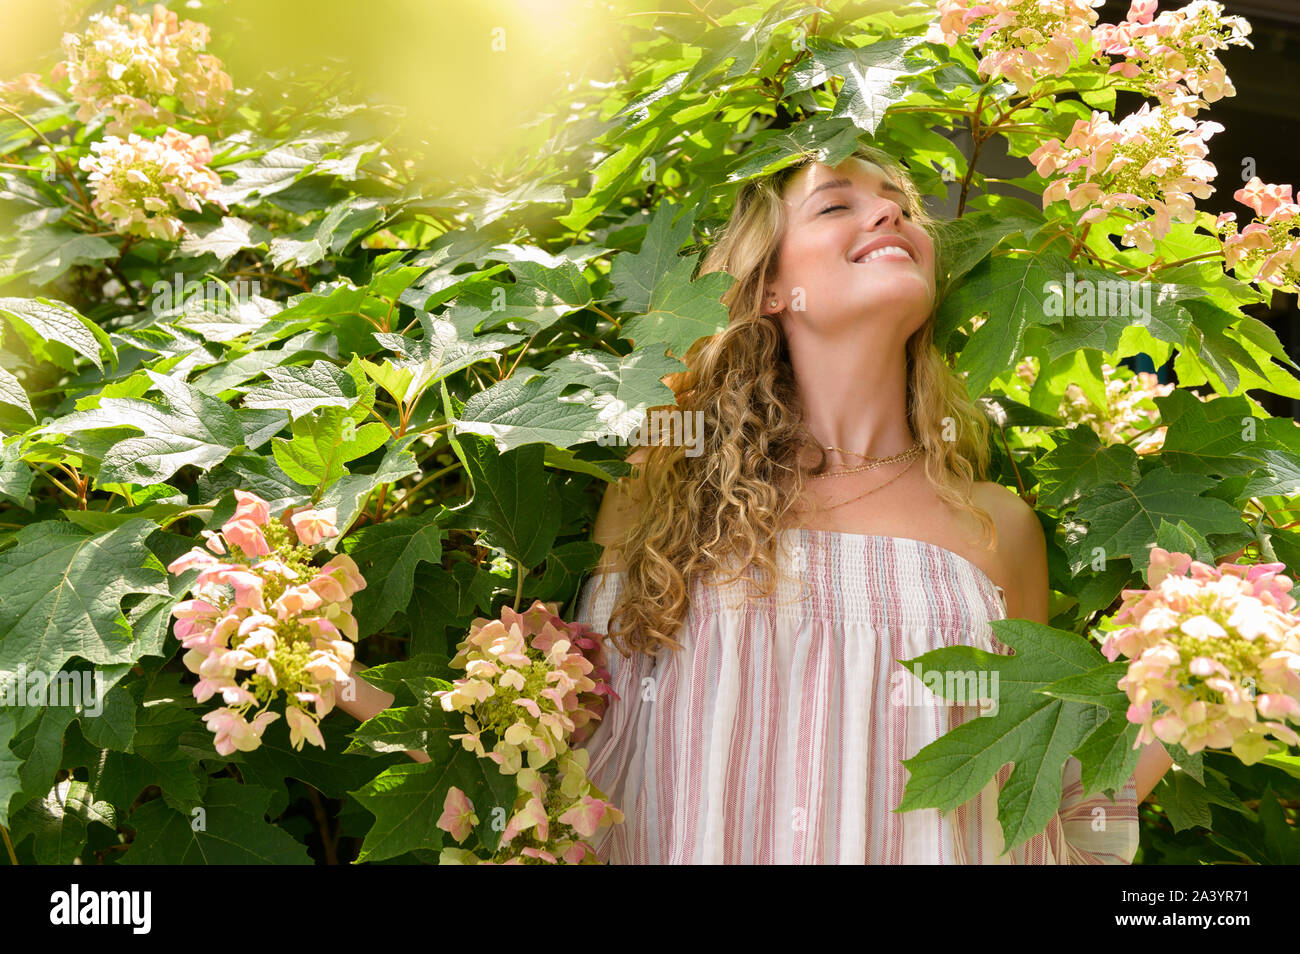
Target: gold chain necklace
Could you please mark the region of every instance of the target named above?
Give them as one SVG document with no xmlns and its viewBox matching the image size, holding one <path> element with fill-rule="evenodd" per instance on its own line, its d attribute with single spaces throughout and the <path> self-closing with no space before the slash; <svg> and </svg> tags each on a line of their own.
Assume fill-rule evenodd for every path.
<svg viewBox="0 0 1300 954">
<path fill-rule="evenodd" d="M 882 458 L 872 458 L 872 463 L 861 465 L 855 467 L 837 471 L 813 475 L 807 479 L 813 480 L 867 471 L 883 465 L 915 457 L 920 450 L 919 442 L 914 442 L 912 446 L 907 450 L 898 454 Z"/>
<path fill-rule="evenodd" d="M 855 502 L 868 495 L 884 488 L 907 472 L 915 461 L 914 456 L 904 468 L 888 480 L 876 487 L 872 488 L 860 495 L 830 506 L 819 508 L 820 511 L 827 511 L 833 509 L 837 509 L 849 503 Z M 813 508 L 801 508 L 806 511 Z"/>
<path fill-rule="evenodd" d="M 852 451 L 833 445 L 825 445 L 823 449 L 828 450 L 839 451 L 840 453 L 858 457 L 864 460 L 879 460 L 880 458 L 875 456 L 867 455 Z"/>
</svg>

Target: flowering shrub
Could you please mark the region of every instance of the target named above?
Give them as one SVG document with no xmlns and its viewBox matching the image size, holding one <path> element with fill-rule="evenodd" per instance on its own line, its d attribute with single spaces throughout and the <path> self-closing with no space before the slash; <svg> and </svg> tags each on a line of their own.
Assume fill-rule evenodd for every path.
<svg viewBox="0 0 1300 954">
<path fill-rule="evenodd" d="M 311 547 L 337 534 L 335 508 L 286 510 L 279 520 L 271 521 L 268 503 L 256 495 L 236 489 L 237 509 L 219 532 L 203 531 L 207 549 L 196 547 L 167 566 L 173 575 L 200 567 L 191 598 L 174 606 L 175 634 L 187 651 L 182 662 L 201 678 L 192 691 L 200 703 L 219 693 L 226 705 L 204 716 L 220 754 L 256 749 L 265 726 L 280 716 L 268 707 L 283 692 L 292 745 L 299 750 L 305 741 L 325 748 L 318 723 L 335 705 L 335 684 L 349 679 L 357 630 L 350 597 L 367 585 L 350 557 L 339 553 L 321 568 L 311 566 Z M 249 721 L 247 714 L 255 705 L 259 712 Z"/>
<path fill-rule="evenodd" d="M 1229 749 L 1246 764 L 1252 764 L 1287 745 L 1300 745 L 1300 737 L 1284 720 L 1300 723 L 1300 618 L 1293 613 L 1292 580 L 1281 574 L 1283 563 L 1250 566 L 1224 563 L 1216 568 L 1193 560 L 1189 555 L 1152 548 L 1147 589 L 1124 589 L 1124 603 L 1112 622 L 1123 627 L 1107 636 L 1102 650 L 1112 662 L 1121 654 L 1132 660 L 1120 685 L 1130 697 L 1129 722 L 1141 724 L 1137 745 L 1156 739 L 1179 745 L 1193 753 L 1205 748 Z"/>
<path fill-rule="evenodd" d="M 91 145 L 94 156 L 83 157 L 79 166 L 89 172 L 94 195 L 92 206 L 96 214 L 122 234 L 169 239 L 177 239 L 186 227 L 176 215 L 180 210 L 199 211 L 203 200 L 220 185 L 220 177 L 207 166 L 212 157 L 206 136 L 192 136 L 170 128 L 158 140 L 145 139 L 133 133 L 125 141 L 113 136 Z"/>
<path fill-rule="evenodd" d="M 1109 70 L 1131 81 L 1134 89 L 1158 100 L 1161 105 L 1195 112 L 1206 104 L 1235 94 L 1235 89 L 1215 53 L 1232 45 L 1254 46 L 1246 39 L 1252 28 L 1244 18 L 1224 15 L 1222 5 L 1212 0 L 1197 0 L 1178 10 L 1157 11 L 1157 0 L 1132 0 L 1126 19 L 1118 24 L 1100 24 L 1092 33 L 1102 53 L 1121 57 L 1123 61 L 1112 64 Z"/>
<path fill-rule="evenodd" d="M 493 863 L 580 863 L 597 861 L 587 840 L 601 827 L 622 821 L 623 816 L 587 778 L 588 752 L 570 747 L 588 739 L 613 693 L 603 661 L 601 638 L 582 623 L 568 623 L 538 600 L 523 614 L 504 606 L 500 620 L 478 619 L 450 663 L 468 674 L 437 694 L 445 711 L 464 711 L 467 732 L 450 736 L 476 755 L 494 760 L 503 774 L 516 776 L 518 794 Z M 460 788 L 449 789 L 438 825 L 462 842 L 477 821 L 472 803 Z M 447 863 L 477 863 L 484 860 L 466 849 L 445 848 L 442 857 Z M 486 751 L 481 737 L 486 730 L 498 739 L 491 752 Z"/>
<path fill-rule="evenodd" d="M 1235 212 L 1226 212 L 1217 217 L 1216 224 L 1222 236 L 1226 264 L 1230 269 L 1243 265 L 1253 270 L 1257 269 L 1255 281 L 1263 280 L 1278 286 L 1300 286 L 1300 206 L 1292 200 L 1292 185 L 1265 184 L 1256 176 L 1234 194 L 1234 198 L 1254 211 L 1257 217 L 1238 233 Z"/>
<path fill-rule="evenodd" d="M 195 856 L 250 862 L 590 861 L 585 842 L 620 817 L 591 785 L 581 741 L 605 706 L 595 636 L 554 620 L 569 648 L 500 636 L 527 665 L 468 645 L 460 688 L 440 678 L 473 621 L 535 604 L 567 606 L 596 557 L 584 529 L 621 455 L 599 438 L 673 397 L 665 382 L 695 341 L 726 329 L 725 275 L 699 275 L 681 249 L 708 246 L 742 182 L 788 164 L 802 143 L 833 167 L 868 140 L 903 161 L 927 196 L 959 196 L 934 342 L 979 400 L 1021 359 L 1053 376 L 1027 403 L 1097 430 L 1103 448 L 1040 415 L 1004 408 L 995 478 L 1032 501 L 1047 535 L 1054 627 L 999 619 L 1020 663 L 1061 683 L 1055 697 L 1009 677 L 984 749 L 941 738 L 908 763 L 909 787 L 946 812 L 963 801 L 951 778 L 985 785 L 993 765 L 1048 777 L 1046 734 L 1073 734 L 1087 784 L 1124 781 L 1137 732 L 1103 654 L 1080 637 L 1117 588 L 1139 581 L 1150 543 L 1187 540 L 1294 566 L 1300 559 L 1299 451 L 1292 426 L 1258 413 L 1257 395 L 1297 393 L 1280 341 L 1249 310 L 1296 283 L 1296 213 L 1291 187 L 1252 180 L 1237 194 L 1252 218 L 1189 213 L 1214 182 L 1204 148 L 1216 125 L 1194 121 L 1205 105 L 1234 92 L 1216 57 L 1249 33 L 1212 4 L 1133 2 L 1123 23 L 1098 23 L 1096 0 L 941 0 L 930 11 L 786 10 L 745 0 L 721 24 L 681 16 L 669 31 L 636 18 L 617 27 L 653 69 L 612 70 L 576 86 L 533 59 L 530 87 L 555 90 L 537 115 L 498 125 L 509 149 L 459 166 L 448 192 L 448 141 L 498 146 L 456 126 L 457 102 L 436 102 L 437 124 L 414 122 L 400 82 L 379 93 L 352 61 L 318 71 L 265 56 L 266 72 L 233 85 L 207 47 L 208 29 L 163 9 L 95 15 L 26 74 L 0 79 L 6 147 L 0 178 L 9 229 L 0 237 L 0 431 L 0 672 L 103 666 L 110 682 L 104 715 L 57 724 L 29 705 L 0 717 L 0 763 L 11 767 L 0 812 L 10 862 L 181 863 Z M 1281 771 L 1267 763 L 1231 779 L 1232 815 L 1181 772 L 1177 795 L 1144 812 L 1144 859 L 1269 860 L 1239 821 Z M 1070 274 L 1172 286 L 1145 319 L 1044 307 Z M 396 700 L 340 745 L 348 722 L 322 723 L 363 634 L 374 680 Z M 257 306 L 216 315 L 147 307 L 163 285 L 188 302 L 200 277 L 240 298 L 251 279 Z M 243 759 L 246 783 L 178 741 L 210 730 L 225 757 L 258 745 L 268 725 L 305 749 L 295 765 L 267 744 Z M 398 76 L 406 43 L 447 32 L 445 4 L 413 4 L 387 40 Z M 1047 206 L 1010 202 L 987 171 L 989 156 L 1030 157 L 1043 164 L 1014 183 L 1050 193 Z M 1155 419 L 1148 400 L 1165 388 L 1115 367 L 1138 353 L 1172 354 L 1178 386 Z M 48 825 L 50 799 L 71 781 L 114 810 L 86 812 L 87 824 Z M 238 839 L 190 829 L 188 811 L 212 799 L 241 807 Z M 261 796 L 297 771 L 321 798 L 270 820 Z M 635 138 L 690 117 L 694 135 L 665 137 L 639 175 Z M 178 559 L 233 487 L 243 515 L 205 533 L 207 546 Z M 1030 837 L 1048 822 L 1022 803 L 1003 804 L 1004 831 Z M 178 704 L 158 682 L 197 671 L 202 706 Z M 163 567 L 203 576 L 179 607 Z M 212 38 L 257 61 L 262 32 Z M 316 568 L 312 550 L 324 537 L 348 555 Z M 514 154 L 510 182 L 475 174 Z M 1148 107 L 1116 113 L 1116 92 L 1138 92 Z M 1215 837 L 1177 828 L 1177 806 Z M 1206 777 L 1233 755 L 1206 753 Z M 1081 690 L 1077 668 L 1104 669 Z M 1214 397 L 1211 413 L 1181 395 Z M 132 745 L 132 717 L 150 743 Z"/>
<path fill-rule="evenodd" d="M 1085 425 L 1094 430 L 1104 444 L 1133 443 L 1134 450 L 1140 454 L 1154 453 L 1162 447 L 1167 427 L 1158 425 L 1159 411 L 1152 398 L 1170 395 L 1174 389 L 1173 384 L 1160 384 L 1156 374 L 1148 372 L 1134 372 L 1125 367 L 1116 368 L 1104 362 L 1101 367 L 1106 388 L 1107 406 L 1100 409 L 1078 384 L 1070 383 L 1060 401 L 1057 414 L 1071 425 Z M 1016 374 L 1026 385 L 1032 386 L 1037 376 L 1034 359 L 1026 358 L 1017 365 Z"/>
<path fill-rule="evenodd" d="M 37 99 L 43 99 L 46 94 L 40 74 L 28 72 L 8 81 L 0 81 L 0 107 L 17 110 Z"/>
<path fill-rule="evenodd" d="M 128 135 L 138 123 L 175 123 L 176 114 L 157 103 L 161 97 L 177 97 L 191 113 L 207 114 L 223 106 L 232 82 L 216 57 L 203 52 L 210 36 L 207 25 L 189 20 L 179 21 L 177 14 L 156 3 L 151 18 L 128 12 L 124 5 L 116 5 L 111 16 L 104 14 L 91 15 L 85 34 L 65 34 L 62 45 L 67 58 L 54 70 L 54 79 L 68 78 L 71 97 L 81 105 L 77 119 L 87 123 L 99 113 L 107 110 L 110 120 L 106 131 L 111 135 Z"/>
<path fill-rule="evenodd" d="M 1217 175 L 1215 167 L 1207 161 L 1206 139 L 1225 128 L 1216 122 L 1198 122 L 1172 108 L 1145 104 L 1135 113 L 1114 124 L 1107 114 L 1094 111 L 1090 120 L 1078 120 L 1064 142 L 1052 138 L 1029 155 L 1041 176 L 1065 173 L 1049 184 L 1042 197 L 1044 207 L 1065 200 L 1073 211 L 1087 208 L 1079 221 L 1084 224 L 1104 218 L 1116 209 L 1152 210 L 1152 217 L 1134 221 L 1125 227 L 1122 238 L 1124 245 L 1137 247 L 1146 254 L 1153 254 L 1155 243 L 1169 234 L 1173 222 L 1194 222 L 1196 213 L 1194 198 L 1208 198 L 1214 190 L 1207 183 Z"/>
<path fill-rule="evenodd" d="M 1003 76 L 1015 83 L 1021 94 L 1029 92 L 1041 76 L 1061 76 L 1067 71 L 1091 36 L 1091 27 L 1099 18 L 1094 8 L 1102 5 L 1105 0 L 1056 0 L 1048 4 L 1035 0 L 986 0 L 973 4 L 958 0 L 938 0 L 937 7 L 940 18 L 930 29 L 926 39 L 949 46 L 965 35 L 979 31 L 973 42 L 983 55 L 978 67 L 980 75 L 987 77 Z"/>
</svg>

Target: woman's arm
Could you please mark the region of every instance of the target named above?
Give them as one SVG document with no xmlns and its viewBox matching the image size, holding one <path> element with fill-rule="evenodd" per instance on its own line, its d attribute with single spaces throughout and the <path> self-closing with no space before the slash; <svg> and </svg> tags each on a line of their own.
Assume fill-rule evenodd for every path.
<svg viewBox="0 0 1300 954">
<path fill-rule="evenodd" d="M 1156 786 L 1173 764 L 1172 759 L 1162 745 L 1157 742 L 1151 742 L 1144 746 L 1138 761 L 1134 776 L 1136 782 L 1137 798 L 1139 802 L 1146 801 Z"/>
<path fill-rule="evenodd" d="M 367 668 L 354 662 L 352 666 L 352 680 L 348 683 L 339 683 L 336 695 L 336 705 L 361 722 L 367 721 L 381 711 L 390 707 L 394 701 L 394 696 L 361 679 L 357 673 Z M 417 762 L 430 762 L 429 756 L 424 752 L 407 750 L 406 754 Z"/>
</svg>

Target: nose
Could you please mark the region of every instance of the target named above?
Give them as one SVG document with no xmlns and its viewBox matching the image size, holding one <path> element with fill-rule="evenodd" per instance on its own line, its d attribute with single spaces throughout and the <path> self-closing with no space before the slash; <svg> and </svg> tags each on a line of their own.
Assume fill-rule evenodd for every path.
<svg viewBox="0 0 1300 954">
<path fill-rule="evenodd" d="M 878 196 L 868 207 L 866 214 L 866 224 L 870 229 L 875 230 L 887 226 L 901 227 L 902 219 L 902 209 L 900 204 L 887 196 Z"/>
</svg>

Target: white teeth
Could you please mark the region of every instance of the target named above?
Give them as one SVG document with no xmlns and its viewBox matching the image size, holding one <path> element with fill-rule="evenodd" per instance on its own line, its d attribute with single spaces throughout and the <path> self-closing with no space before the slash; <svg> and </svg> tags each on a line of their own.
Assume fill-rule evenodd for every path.
<svg viewBox="0 0 1300 954">
<path fill-rule="evenodd" d="M 856 260 L 859 263 L 864 263 L 883 256 L 896 256 L 910 259 L 910 254 L 904 249 L 898 246 L 885 246 L 878 248 Z"/>
</svg>

